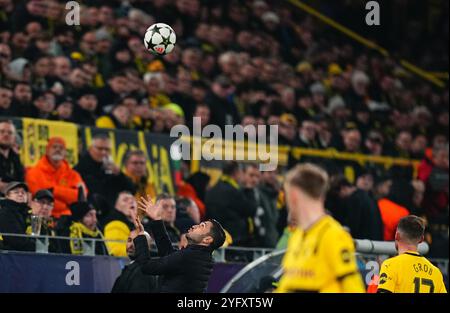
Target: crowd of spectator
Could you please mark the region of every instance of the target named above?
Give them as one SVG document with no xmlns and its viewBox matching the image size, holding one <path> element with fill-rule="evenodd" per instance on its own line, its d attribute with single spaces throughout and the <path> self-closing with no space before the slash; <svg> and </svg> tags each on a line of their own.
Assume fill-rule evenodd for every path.
<svg viewBox="0 0 450 313">
<path fill-rule="evenodd" d="M 429 242 L 437 247 L 448 240 L 448 151 L 449 89 L 437 89 L 404 70 L 393 60 L 368 51 L 318 25 L 318 21 L 277 1 L 210 1 L 190 0 L 82 1 L 79 25 L 65 25 L 65 2 L 53 0 L 41 1 L 21 1 L 1 0 L 0 5 L 0 117 L 27 117 L 66 121 L 89 126 L 168 133 L 174 125 L 185 124 L 192 128 L 192 117 L 199 117 L 202 125 L 278 125 L 280 145 L 422 160 L 416 178 L 411 168 L 395 167 L 388 171 L 378 164 L 335 163 L 324 164 L 333 176 L 327 209 L 342 223 L 348 227 L 355 238 L 391 240 L 397 220 L 409 212 L 426 216 L 429 222 Z M 165 194 L 157 195 L 145 168 L 146 156 L 142 151 L 129 151 L 123 164 L 114 164 L 111 157 L 111 140 L 106 136 L 96 136 L 73 170 L 66 161 L 66 146 L 61 138 L 50 139 L 45 155 L 36 166 L 25 170 L 19 160 L 13 124 L 3 120 L 0 124 L 0 185 L 6 198 L 0 205 L 0 232 L 26 233 L 29 210 L 37 194 L 44 189 L 50 191 L 56 230 L 74 237 L 126 239 L 136 207 L 129 194 L 138 198 L 148 194 L 159 201 L 164 209 L 163 219 L 172 241 L 179 241 L 181 233 L 198 221 L 211 217 L 219 220 L 227 231 L 227 244 L 250 246 L 274 247 L 286 227 L 296 224 L 287 216 L 277 172 L 261 173 L 252 163 L 243 169 L 235 163 L 225 164 L 219 183 L 207 189 L 209 178 L 195 173 L 177 187 L 181 200 Z M 172 26 L 178 36 L 174 52 L 158 58 L 146 51 L 142 41 L 146 29 L 154 22 L 164 22 Z M 112 244 L 96 246 L 100 252 L 123 255 L 125 247 Z M 79 254 L 83 247 L 71 245 L 63 250 Z M 15 218 L 21 222 L 13 228 L 4 224 Z M 2 209 L 10 206 L 22 207 L 17 212 Z M 302 157 L 300 161 L 321 162 L 316 159 Z M 438 249 L 431 251 L 437 255 L 448 253 Z M 10 249 L 8 238 L 4 238 L 3 245 Z M 256 134 L 249 134 L 247 140 L 256 140 Z M 20 247 L 30 247 L 25 238 Z M 290 157 L 290 166 L 299 161 Z"/>
</svg>

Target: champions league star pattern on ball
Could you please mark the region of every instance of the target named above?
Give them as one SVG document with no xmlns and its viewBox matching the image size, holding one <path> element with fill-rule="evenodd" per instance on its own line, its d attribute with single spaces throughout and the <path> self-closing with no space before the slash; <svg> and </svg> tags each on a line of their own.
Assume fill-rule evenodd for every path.
<svg viewBox="0 0 450 313">
<path fill-rule="evenodd" d="M 164 55 L 170 53 L 174 48 L 176 41 L 176 36 L 174 31 L 169 25 L 162 23 L 154 24 L 147 29 L 144 39 L 144 43 L 147 50 L 154 54 L 160 55 Z"/>
</svg>

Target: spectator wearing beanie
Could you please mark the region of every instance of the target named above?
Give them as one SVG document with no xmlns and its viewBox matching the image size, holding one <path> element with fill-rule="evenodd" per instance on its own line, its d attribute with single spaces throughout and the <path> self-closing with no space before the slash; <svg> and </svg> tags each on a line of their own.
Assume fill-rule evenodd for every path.
<svg viewBox="0 0 450 313">
<path fill-rule="evenodd" d="M 70 205 L 70 209 L 72 214 L 66 226 L 62 231 L 60 235 L 70 237 L 70 241 L 65 240 L 62 246 L 63 253 L 68 253 L 78 255 L 82 255 L 88 253 L 88 247 L 93 248 L 92 246 L 93 242 L 88 239 L 104 239 L 103 235 L 97 226 L 96 210 L 90 203 L 81 201 L 83 202 L 76 202 Z M 107 255 L 109 254 L 105 243 L 100 241 L 95 241 L 95 255 Z"/>
</svg>

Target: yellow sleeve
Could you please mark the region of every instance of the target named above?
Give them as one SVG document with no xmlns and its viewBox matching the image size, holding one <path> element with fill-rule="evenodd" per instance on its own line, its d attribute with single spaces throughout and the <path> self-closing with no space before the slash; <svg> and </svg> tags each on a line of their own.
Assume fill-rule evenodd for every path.
<svg viewBox="0 0 450 313">
<path fill-rule="evenodd" d="M 326 233 L 323 239 L 327 244 L 325 249 L 325 254 L 330 266 L 332 272 L 334 276 L 340 283 L 342 292 L 349 293 L 365 293 L 365 287 L 360 274 L 356 261 L 354 244 L 350 235 L 344 230 L 340 231 L 331 231 Z"/>
<path fill-rule="evenodd" d="M 380 274 L 378 288 L 378 292 L 389 292 L 394 293 L 397 280 L 397 274 L 393 264 L 390 259 L 388 259 L 383 262 L 380 269 Z"/>
<path fill-rule="evenodd" d="M 109 116 L 100 116 L 96 121 L 96 127 L 101 128 L 115 128 L 115 126 L 113 122 Z"/>
<path fill-rule="evenodd" d="M 118 257 L 127 257 L 126 246 L 126 242 L 130 233 L 130 230 L 126 224 L 120 221 L 112 221 L 105 226 L 104 235 L 105 240 L 116 240 L 125 241 L 124 243 L 114 242 L 110 242 L 106 241 L 107 247 L 111 255 Z"/>
</svg>

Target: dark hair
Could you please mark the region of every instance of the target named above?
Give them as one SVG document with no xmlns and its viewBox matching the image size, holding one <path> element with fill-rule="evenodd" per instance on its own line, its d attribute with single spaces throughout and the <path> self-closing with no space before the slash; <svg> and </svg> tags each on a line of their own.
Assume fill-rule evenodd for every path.
<svg viewBox="0 0 450 313">
<path fill-rule="evenodd" d="M 257 164 L 255 163 L 248 163 L 244 165 L 244 169 L 246 173 L 249 169 L 255 169 L 259 170 L 259 168 Z"/>
<path fill-rule="evenodd" d="M 133 156 L 145 157 L 146 159 L 146 155 L 144 151 L 139 149 L 137 150 L 128 150 L 125 155 L 123 159 L 123 164 L 126 165 L 127 163 L 131 158 Z"/>
<path fill-rule="evenodd" d="M 213 241 L 210 246 L 212 250 L 215 250 L 219 248 L 224 244 L 226 237 L 225 232 L 222 226 L 217 220 L 214 219 L 210 219 L 207 221 L 211 222 L 212 225 L 210 229 L 210 233 L 209 233 L 213 239 Z"/>
<path fill-rule="evenodd" d="M 416 244 L 420 242 L 424 235 L 425 228 L 425 224 L 423 219 L 417 216 L 412 215 L 401 218 L 397 227 L 398 231 L 401 233 L 402 239 L 408 242 L 408 243 L 412 243 Z"/>
<path fill-rule="evenodd" d="M 229 161 L 231 162 L 226 162 L 223 167 L 222 171 L 224 175 L 232 176 L 234 174 L 240 169 L 239 163 L 235 161 Z"/>
<path fill-rule="evenodd" d="M 4 124 L 3 123 L 7 124 L 14 125 L 13 121 L 9 119 L 0 118 L 0 124 Z"/>
<path fill-rule="evenodd" d="M 157 194 L 156 201 L 157 202 L 161 200 L 176 199 L 173 196 L 167 193 L 162 193 L 158 195 Z"/>
<path fill-rule="evenodd" d="M 110 140 L 109 136 L 107 134 L 103 133 L 99 133 L 95 134 L 92 138 L 92 141 L 97 140 Z"/>
</svg>

